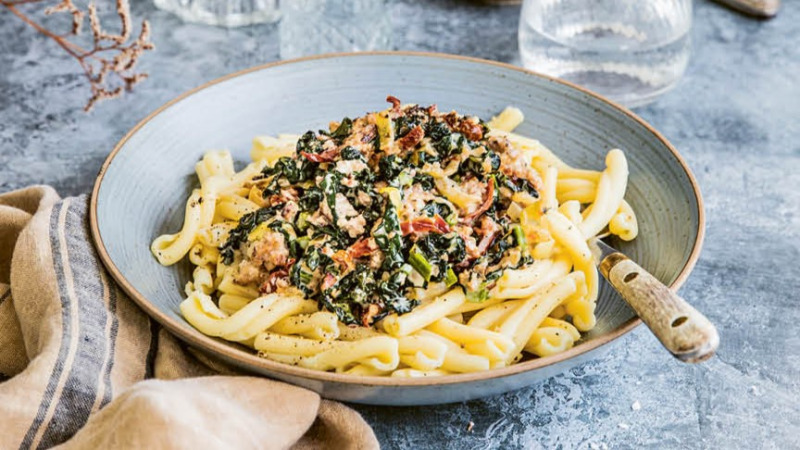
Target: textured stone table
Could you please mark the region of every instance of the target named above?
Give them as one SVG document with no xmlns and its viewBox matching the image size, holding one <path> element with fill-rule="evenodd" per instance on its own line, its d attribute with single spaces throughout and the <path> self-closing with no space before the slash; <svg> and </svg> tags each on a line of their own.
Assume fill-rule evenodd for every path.
<svg viewBox="0 0 800 450">
<path fill-rule="evenodd" d="M 800 448 L 800 217 L 800 12 L 790 0 L 776 19 L 764 22 L 750 20 L 706 1 L 697 0 L 693 33 L 695 52 L 688 73 L 676 89 L 651 106 L 638 111 L 680 149 L 697 175 L 704 194 L 708 221 L 704 252 L 682 293 L 717 323 L 723 339 L 717 357 L 700 366 L 682 365 L 669 357 L 642 326 L 618 341 L 604 357 L 532 388 L 468 403 L 422 408 L 358 407 L 386 448 L 777 448 Z M 133 95 L 101 105 L 87 116 L 81 110 L 88 91 L 75 63 L 4 10 L 0 12 L 0 193 L 35 183 L 53 184 L 63 196 L 88 192 L 98 169 L 115 142 L 142 117 L 175 95 L 223 74 L 277 59 L 277 31 L 275 25 L 228 30 L 186 24 L 142 1 L 133 6 L 136 16 L 150 18 L 158 51 L 141 61 L 152 76 Z M 449 52 L 511 62 L 518 62 L 516 36 L 518 7 L 485 7 L 464 1 L 405 0 L 392 5 L 397 49 Z"/>
</svg>

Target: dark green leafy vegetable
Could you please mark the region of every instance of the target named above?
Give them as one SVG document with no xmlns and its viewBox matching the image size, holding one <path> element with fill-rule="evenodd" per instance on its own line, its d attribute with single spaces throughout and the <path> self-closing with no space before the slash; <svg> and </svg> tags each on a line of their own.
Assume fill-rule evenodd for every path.
<svg viewBox="0 0 800 450">
<path fill-rule="evenodd" d="M 226 241 L 219 249 L 222 260 L 225 265 L 231 265 L 234 259 L 234 251 L 238 249 L 242 243 L 246 241 L 249 234 L 252 231 L 260 224 L 274 217 L 280 209 L 280 206 L 276 207 L 272 207 L 262 208 L 253 212 L 245 214 L 234 229 L 230 231 L 229 235 Z"/>
<path fill-rule="evenodd" d="M 539 193 L 531 183 L 523 179 L 514 179 L 502 173 L 497 173 L 495 176 L 498 183 L 498 187 L 505 187 L 514 192 L 524 192 L 529 194 L 535 198 L 539 198 Z"/>
<path fill-rule="evenodd" d="M 370 304 L 383 304 L 387 310 L 372 319 L 378 320 L 390 312 L 395 312 L 401 314 L 408 312 L 418 305 L 418 301 L 409 299 L 403 294 L 408 270 L 401 269 L 396 271 L 384 281 L 376 281 L 372 270 L 367 265 L 359 264 L 354 269 L 323 293 L 323 304 L 326 308 L 335 313 L 342 322 L 349 324 L 360 324 L 359 318 L 366 310 Z"/>
<path fill-rule="evenodd" d="M 355 179 L 360 182 L 363 186 L 362 190 L 367 191 L 376 180 L 376 174 L 372 171 L 368 169 L 359 172 L 355 174 Z"/>
<path fill-rule="evenodd" d="M 337 302 L 345 301 L 351 304 L 357 304 L 363 306 L 368 304 L 371 296 L 375 289 L 375 280 L 368 266 L 359 263 L 356 268 L 340 279 L 334 287 L 329 290 L 331 295 L 335 295 Z"/>
<path fill-rule="evenodd" d="M 396 210 L 392 204 L 387 199 L 382 222 L 374 232 L 373 235 L 378 246 L 382 251 L 384 255 L 384 260 L 381 269 L 385 271 L 392 271 L 401 267 L 404 261 L 402 253 L 403 243 L 399 219 Z"/>
<path fill-rule="evenodd" d="M 424 129 L 426 135 L 433 141 L 439 141 L 445 137 L 449 136 L 452 132 L 448 125 L 444 122 L 434 121 L 436 120 L 431 120 L 425 124 Z"/>
<path fill-rule="evenodd" d="M 319 188 L 315 187 L 310 188 L 305 190 L 302 197 L 299 200 L 298 205 L 302 211 L 314 211 L 318 209 L 321 202 L 324 198 L 324 194 Z"/>
<path fill-rule="evenodd" d="M 358 325 L 360 324 L 358 311 L 353 310 L 359 306 L 349 303 L 347 298 L 341 299 L 336 299 L 324 293 L 321 297 L 320 302 L 324 308 L 336 314 L 339 321 L 349 325 Z"/>
<path fill-rule="evenodd" d="M 419 184 L 422 189 L 427 191 L 431 191 L 434 187 L 434 180 L 432 176 L 428 174 L 421 173 L 417 173 L 413 179 L 413 183 Z"/>
<path fill-rule="evenodd" d="M 495 239 L 485 255 L 479 259 L 476 263 L 483 260 L 487 261 L 490 266 L 498 264 L 509 249 L 518 247 L 525 250 L 526 240 L 521 228 L 517 225 L 513 225 L 506 230 L 502 237 Z M 533 261 L 524 250 L 517 265 L 512 265 L 507 268 L 517 268 L 522 265 L 527 264 Z M 496 275 L 499 277 L 500 273 Z"/>
<path fill-rule="evenodd" d="M 463 177 L 473 173 L 479 180 L 483 180 L 488 176 L 497 172 L 500 166 L 500 159 L 498 155 L 491 151 L 487 151 L 480 156 L 476 156 L 474 155 L 467 158 L 460 164 L 458 173 Z"/>
<path fill-rule="evenodd" d="M 490 265 L 496 264 L 500 261 L 507 250 L 515 246 L 515 242 L 514 238 L 511 234 L 507 234 L 500 239 L 495 239 L 492 245 L 487 252 L 486 255 Z"/>
<path fill-rule="evenodd" d="M 363 155 L 355 148 L 351 146 L 348 146 L 341 150 L 340 155 L 341 160 L 360 160 L 366 162 Z"/>
<path fill-rule="evenodd" d="M 319 227 L 315 227 L 312 238 L 317 239 L 324 236 L 330 237 L 330 243 L 334 249 L 343 249 L 352 244 L 353 239 L 349 237 L 347 233 L 346 233 L 338 227 L 335 227 L 331 225 L 326 225 Z"/>
<path fill-rule="evenodd" d="M 292 284 L 302 290 L 306 296 L 310 296 L 314 295 L 315 290 L 311 285 L 314 276 L 314 272 L 320 269 L 327 268 L 334 269 L 335 267 L 331 258 L 321 252 L 318 247 L 310 246 L 292 267 L 290 271 L 290 280 Z"/>
<path fill-rule="evenodd" d="M 314 169 L 309 162 L 304 159 L 296 159 L 288 157 L 280 157 L 272 167 L 265 167 L 262 171 L 262 176 L 267 177 L 275 175 L 272 181 L 267 187 L 263 189 L 263 197 L 266 198 L 271 195 L 277 194 L 281 187 L 280 180 L 285 179 L 287 183 L 293 184 L 306 181 L 314 177 Z"/>
<path fill-rule="evenodd" d="M 433 233 L 429 233 L 418 240 L 412 249 L 412 251 L 422 256 L 431 267 L 431 275 L 427 276 L 425 281 L 443 281 L 451 264 L 457 264 L 466 258 L 466 253 L 464 241 L 458 234 L 454 233 L 443 234 Z"/>
<path fill-rule="evenodd" d="M 333 223 L 337 223 L 338 219 L 336 209 L 336 194 L 338 193 L 341 182 L 342 176 L 339 172 L 333 171 L 329 171 L 324 177 L 319 185 L 321 189 L 328 207 L 333 218 Z"/>
<path fill-rule="evenodd" d="M 419 300 L 413 300 L 409 299 L 403 294 L 404 290 L 403 286 L 405 283 L 409 271 L 401 268 L 391 276 L 388 280 L 378 283 L 377 294 L 389 311 L 401 314 L 409 312 L 414 308 L 419 305 Z"/>
<path fill-rule="evenodd" d="M 409 289 L 415 286 L 408 278 L 414 269 L 426 282 L 442 282 L 448 287 L 456 286 L 465 275 L 469 275 L 468 286 L 479 286 L 477 290 L 468 292 L 469 301 L 485 301 L 502 272 L 531 262 L 524 233 L 502 213 L 509 205 L 508 192 L 524 192 L 538 198 L 538 193 L 530 182 L 509 176 L 500 171 L 501 158 L 489 148 L 485 136 L 472 140 L 466 136 L 479 137 L 474 125 L 455 113 L 439 114 L 436 109 L 413 106 L 394 110 L 391 116 L 394 138 L 400 140 L 418 127 L 424 132 L 423 142 L 417 134 L 397 146 L 381 150 L 380 131 L 374 121 L 343 118 L 334 131 L 305 132 L 297 141 L 294 157 L 282 157 L 252 180 L 263 191 L 263 203 L 274 205 L 243 216 L 220 249 L 222 262 L 229 265 L 233 263 L 254 229 L 265 222 L 271 231 L 281 233 L 289 254 L 288 262 L 280 268 L 279 277 L 288 272 L 289 282 L 347 324 L 369 324 L 391 313 L 405 314 L 420 303 L 408 298 Z M 447 172 L 459 184 L 474 178 L 491 185 L 493 196 L 483 200 L 473 215 L 458 209 L 438 192 L 433 174 L 458 160 L 456 173 Z M 484 239 L 481 222 L 487 219 L 494 220 L 500 228 L 482 253 L 467 252 L 465 239 Z M 386 186 L 400 190 L 403 203 L 401 207 L 389 201 Z M 418 190 L 433 193 L 433 199 L 419 194 Z M 359 161 L 365 164 L 341 164 L 340 161 Z M 414 222 L 428 224 L 434 222 L 436 226 L 415 226 Z M 484 136 L 488 130 L 481 120 Z M 406 190 L 414 184 L 413 194 Z"/>
<path fill-rule="evenodd" d="M 453 221 L 456 219 L 455 212 L 448 204 L 443 202 L 439 202 L 434 200 L 430 202 L 423 207 L 421 211 L 428 217 L 434 217 L 438 215 L 443 218 L 447 221 Z"/>
<path fill-rule="evenodd" d="M 403 137 L 416 127 L 424 125 L 428 120 L 428 115 L 426 111 L 418 106 L 413 106 L 405 111 L 404 115 L 394 120 L 395 136 L 398 139 Z"/>
<path fill-rule="evenodd" d="M 444 159 L 462 152 L 463 146 L 466 141 L 465 137 L 459 133 L 451 133 L 444 136 L 440 139 L 431 143 L 436 150 L 441 158 Z"/>
<path fill-rule="evenodd" d="M 434 155 L 423 150 L 419 150 L 415 152 L 417 161 L 416 164 L 417 167 L 423 167 L 427 163 L 434 163 L 438 162 L 442 159 L 440 155 Z"/>
<path fill-rule="evenodd" d="M 308 131 L 300 137 L 297 143 L 296 148 L 296 153 L 299 158 L 303 152 L 314 154 L 322 153 L 323 149 L 322 146 L 322 142 L 318 138 L 316 134 L 312 131 Z"/>
<path fill-rule="evenodd" d="M 374 189 L 370 180 L 365 179 L 355 188 L 349 188 L 345 186 L 340 187 L 347 199 L 364 218 L 370 227 L 381 215 L 383 198 Z M 367 170 L 360 173 L 372 173 Z"/>
<path fill-rule="evenodd" d="M 381 178 L 390 182 L 396 178 L 405 168 L 406 166 L 402 158 L 396 155 L 389 155 L 381 158 L 378 163 L 379 175 Z"/>
<path fill-rule="evenodd" d="M 349 136 L 352 132 L 353 123 L 350 118 L 345 117 L 335 131 L 330 134 L 330 136 L 340 142 Z"/>
<path fill-rule="evenodd" d="M 279 232 L 284 235 L 284 240 L 289 250 L 290 256 L 293 258 L 297 258 L 302 251 L 302 249 L 296 239 L 297 233 L 294 227 L 291 223 L 278 219 L 276 219 L 269 224 L 268 227 L 273 230 Z"/>
</svg>

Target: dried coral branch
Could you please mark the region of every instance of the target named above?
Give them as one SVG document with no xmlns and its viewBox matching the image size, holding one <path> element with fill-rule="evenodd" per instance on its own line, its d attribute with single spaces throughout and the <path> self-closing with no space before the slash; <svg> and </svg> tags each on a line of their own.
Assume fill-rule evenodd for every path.
<svg viewBox="0 0 800 450">
<path fill-rule="evenodd" d="M 116 0 L 116 10 L 120 23 L 118 34 L 108 32 L 103 29 L 94 3 L 90 3 L 86 12 L 77 7 L 72 0 L 61 0 L 58 4 L 45 8 L 43 14 L 48 15 L 62 13 L 71 15 L 72 21 L 72 30 L 66 35 L 59 35 L 46 28 L 21 11 L 18 6 L 43 2 L 47 0 L 0 0 L 0 4 L 36 30 L 54 41 L 70 55 L 77 60 L 90 84 L 91 96 L 84 109 L 89 112 L 99 101 L 119 97 L 125 91 L 130 91 L 137 84 L 147 78 L 147 73 L 136 72 L 136 65 L 140 57 L 147 51 L 153 50 L 155 46 L 150 40 L 150 27 L 147 21 L 142 22 L 140 32 L 137 38 L 130 42 L 133 28 L 128 0 Z M 80 33 L 87 14 L 92 35 L 93 47 L 88 51 L 68 39 Z"/>
</svg>

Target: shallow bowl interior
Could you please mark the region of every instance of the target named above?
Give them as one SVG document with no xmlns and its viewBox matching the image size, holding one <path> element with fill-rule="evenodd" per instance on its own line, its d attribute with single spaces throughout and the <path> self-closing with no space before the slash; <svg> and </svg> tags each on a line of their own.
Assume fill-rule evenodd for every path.
<svg viewBox="0 0 800 450">
<path fill-rule="evenodd" d="M 518 388 L 554 374 L 592 356 L 594 351 L 633 328 L 638 322 L 630 308 L 604 284 L 599 299 L 597 327 L 566 353 L 484 373 L 424 379 L 381 379 L 315 372 L 262 360 L 241 347 L 204 336 L 183 320 L 178 309 L 190 271 L 188 263 L 162 268 L 148 251 L 154 237 L 180 229 L 186 197 L 197 184 L 193 166 L 206 150 L 229 149 L 241 166 L 248 160 L 252 137 L 325 128 L 329 121 L 385 108 L 388 93 L 413 104 L 438 104 L 441 111 L 453 109 L 488 119 L 508 105 L 518 106 L 527 118 L 517 131 L 540 140 L 569 163 L 578 167 L 602 169 L 605 152 L 616 147 L 626 151 L 631 173 L 626 197 L 639 215 L 640 236 L 620 248 L 664 282 L 677 287 L 689 273 L 699 252 L 703 227 L 702 205 L 694 178 L 676 151 L 656 132 L 632 114 L 582 89 L 510 66 L 485 61 L 434 54 L 383 53 L 326 56 L 264 66 L 229 76 L 183 95 L 146 118 L 120 142 L 101 170 L 92 199 L 92 232 L 101 257 L 115 279 L 142 308 L 181 339 L 240 368 L 305 386 L 335 399 L 382 404 L 418 404 L 457 401 Z"/>
</svg>

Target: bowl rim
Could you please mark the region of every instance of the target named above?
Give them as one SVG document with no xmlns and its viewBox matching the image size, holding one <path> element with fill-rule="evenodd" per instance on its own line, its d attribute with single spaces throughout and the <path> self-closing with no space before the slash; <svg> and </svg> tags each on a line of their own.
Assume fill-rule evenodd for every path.
<svg viewBox="0 0 800 450">
<path fill-rule="evenodd" d="M 121 138 L 101 166 L 92 191 L 90 203 L 90 231 L 98 254 L 105 267 L 130 298 L 152 318 L 174 335 L 190 345 L 211 353 L 225 360 L 237 362 L 242 366 L 254 366 L 266 373 L 302 378 L 315 381 L 367 386 L 404 387 L 444 385 L 485 381 L 507 377 L 557 364 L 605 345 L 628 333 L 641 323 L 641 319 L 635 316 L 608 333 L 577 345 L 565 352 L 487 371 L 431 377 L 409 378 L 373 377 L 318 371 L 281 363 L 262 358 L 205 335 L 174 320 L 155 306 L 128 281 L 111 258 L 101 236 L 98 223 L 98 196 L 105 174 L 118 153 L 132 136 L 155 117 L 170 107 L 207 88 L 237 77 L 274 67 L 316 60 L 371 56 L 406 56 L 457 60 L 515 71 L 564 85 L 592 97 L 616 109 L 648 130 L 672 153 L 689 179 L 697 204 L 697 233 L 692 250 L 686 263 L 669 287 L 676 292 L 685 282 L 698 260 L 705 234 L 705 217 L 703 200 L 697 180 L 685 160 L 671 143 L 647 122 L 625 107 L 598 94 L 570 82 L 505 63 L 472 57 L 432 52 L 398 51 L 371 51 L 363 52 L 331 53 L 268 63 L 237 71 L 210 81 L 181 94 L 159 107 L 141 120 Z"/>
</svg>

